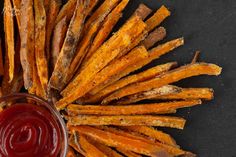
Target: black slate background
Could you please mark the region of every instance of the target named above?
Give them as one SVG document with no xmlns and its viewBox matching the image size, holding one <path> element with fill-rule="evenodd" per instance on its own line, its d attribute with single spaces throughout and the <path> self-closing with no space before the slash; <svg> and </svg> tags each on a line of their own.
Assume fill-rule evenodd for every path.
<svg viewBox="0 0 236 157">
<path fill-rule="evenodd" d="M 194 51 L 199 50 L 201 51 L 201 61 L 216 63 L 223 67 L 223 72 L 221 76 L 217 77 L 209 77 L 205 76 L 192 78 L 176 83 L 180 86 L 185 87 L 211 87 L 215 89 L 215 97 L 214 101 L 206 102 L 201 106 L 196 107 L 189 109 L 182 109 L 176 114 L 187 119 L 187 123 L 186 128 L 182 131 L 171 129 L 163 129 L 171 134 L 184 149 L 192 151 L 196 153 L 201 157 L 236 157 L 236 88 L 236 29 L 236 0 L 130 0 L 130 2 L 124 13 L 124 17 L 119 23 L 120 26 L 130 14 L 137 8 L 139 3 L 145 3 L 151 8 L 155 10 L 163 4 L 167 6 L 171 10 L 172 14 L 162 25 L 167 29 L 168 35 L 165 41 L 184 36 L 186 44 L 182 47 L 154 62 L 152 65 L 163 63 L 170 61 L 177 61 L 181 64 L 189 63 L 192 58 Z M 0 31 L 2 37 L 2 17 L 1 20 Z M 3 0 L 1 0 L 1 9 L 3 4 Z"/>
</svg>

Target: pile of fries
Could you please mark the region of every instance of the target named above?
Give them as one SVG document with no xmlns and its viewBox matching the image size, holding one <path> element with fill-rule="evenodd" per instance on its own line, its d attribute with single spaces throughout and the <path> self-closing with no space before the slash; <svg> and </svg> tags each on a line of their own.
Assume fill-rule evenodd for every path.
<svg viewBox="0 0 236 157">
<path fill-rule="evenodd" d="M 180 108 L 190 107 L 201 104 L 203 100 L 213 100 L 213 89 L 207 88 L 183 88 L 171 85 L 180 80 L 194 76 L 203 75 L 217 75 L 221 74 L 221 68 L 214 64 L 197 62 L 197 57 L 189 64 L 178 67 L 177 62 L 171 62 L 153 67 L 141 72 L 134 72 L 156 59 L 183 45 L 184 39 L 180 38 L 161 44 L 159 42 L 166 37 L 166 29 L 159 25 L 170 15 L 170 11 L 164 6 L 160 7 L 157 11 L 153 11 L 142 3 L 117 32 L 112 32 L 127 5 L 130 0 L 69 0 L 64 6 L 60 0 L 4 0 L 4 23 L 5 39 L 1 40 L 0 59 L 0 73 L 1 81 L 0 95 L 5 95 L 26 90 L 30 93 L 53 102 L 65 119 L 69 131 L 70 143 L 68 157 L 80 156 L 93 157 L 119 157 L 123 156 L 138 157 L 143 155 L 157 157 L 182 156 L 196 156 L 192 153 L 182 150 L 171 136 L 153 127 L 167 127 L 179 129 L 184 129 L 185 119 L 166 115 L 174 113 Z M 143 104 L 141 100 L 158 100 L 158 103 Z M 0 105 L 1 111 L 6 106 Z"/>
</svg>

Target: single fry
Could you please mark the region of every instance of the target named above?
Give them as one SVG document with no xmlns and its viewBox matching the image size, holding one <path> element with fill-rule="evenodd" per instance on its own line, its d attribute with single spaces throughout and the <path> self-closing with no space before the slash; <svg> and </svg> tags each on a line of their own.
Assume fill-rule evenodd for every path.
<svg viewBox="0 0 236 157">
<path fill-rule="evenodd" d="M 64 41 L 68 27 L 66 20 L 66 17 L 65 17 L 60 21 L 59 21 L 57 25 L 56 25 L 53 33 L 52 42 L 51 59 L 51 63 L 52 69 L 51 68 L 52 72 L 54 68 L 58 57 Z"/>
<path fill-rule="evenodd" d="M 68 121 L 68 125 L 74 126 L 77 125 L 89 125 L 93 126 L 106 125 L 125 126 L 141 125 L 141 126 L 145 125 L 150 126 L 169 127 L 172 128 L 183 129 L 185 124 L 185 120 L 181 118 L 175 117 L 155 116 L 144 115 L 138 116 L 94 116 L 86 115 L 83 115 L 79 116 L 69 117 Z"/>
<path fill-rule="evenodd" d="M 169 157 L 170 155 L 161 148 L 157 146 L 146 142 L 139 139 L 134 139 L 130 137 L 121 136 L 111 132 L 105 131 L 95 128 L 88 126 L 77 126 L 75 127 L 70 127 L 70 130 L 74 130 L 86 135 L 94 139 L 95 140 L 105 144 L 112 147 L 123 149 L 150 156 L 162 156 Z"/>
<path fill-rule="evenodd" d="M 50 79 L 50 86 L 60 91 L 65 85 L 65 75 L 68 70 L 74 56 L 76 52 L 76 48 L 80 37 L 83 26 L 84 21 L 86 17 L 86 12 L 88 0 L 82 2 L 79 0 L 77 0 L 76 8 L 73 16 L 71 21 L 70 22 L 66 37 L 57 60 L 54 70 Z"/>
<path fill-rule="evenodd" d="M 148 38 L 144 38 L 146 39 L 142 42 L 144 46 L 148 49 L 154 46 L 154 44 L 155 44 L 160 41 L 164 39 L 166 36 L 166 31 L 164 27 L 159 27 L 157 28 L 146 37 Z"/>
<path fill-rule="evenodd" d="M 128 151 L 124 149 L 116 148 L 117 151 L 128 157 L 142 157 L 142 156 L 131 151 Z"/>
<path fill-rule="evenodd" d="M 82 70 L 71 83 L 67 86 L 63 92 L 67 96 L 62 99 L 57 103 L 57 107 L 59 108 L 63 108 L 68 104 L 74 101 L 79 98 L 85 94 L 81 88 L 83 88 L 87 86 L 92 80 L 95 75 L 109 63 L 120 53 L 124 52 L 122 51 L 127 51 L 127 48 L 134 39 L 140 34 L 142 34 L 146 27 L 146 25 L 139 17 L 135 16 L 129 20 L 126 24 L 106 42 L 97 50 L 93 56 L 88 62 L 88 64 L 85 69 Z"/>
<path fill-rule="evenodd" d="M 97 73 L 95 77 L 93 78 L 92 83 L 88 84 L 83 90 L 83 91 L 85 94 L 92 89 L 97 86 L 109 80 L 109 78 L 113 77 L 113 76 L 122 71 L 131 65 L 147 57 L 148 55 L 148 53 L 144 46 L 140 46 L 132 50 L 130 53 L 123 57 L 118 60 L 116 60 L 104 68 L 104 69 Z"/>
<path fill-rule="evenodd" d="M 44 7 L 43 1 L 41 0 L 34 0 L 35 19 L 35 55 L 37 70 L 39 79 L 42 86 L 43 90 L 47 91 L 48 77 L 48 64 L 45 50 L 46 34 L 46 13 Z"/>
<path fill-rule="evenodd" d="M 145 126 L 127 126 L 123 128 L 139 133 L 140 133 L 144 135 L 148 136 L 156 140 L 161 142 L 161 143 L 176 147 L 179 147 L 176 143 L 174 139 L 169 135 L 161 131 L 154 129 L 156 128 Z"/>
<path fill-rule="evenodd" d="M 68 0 L 70 1 L 66 1 L 68 2 L 64 5 L 63 6 L 59 12 L 57 17 L 55 21 L 55 25 L 61 21 L 62 19 L 66 17 L 67 21 L 68 22 L 69 22 L 73 15 L 76 8 L 76 6 L 77 0 Z"/>
<path fill-rule="evenodd" d="M 10 0 L 4 0 L 4 9 L 5 7 L 4 16 L 4 23 L 5 41 L 7 42 L 5 42 L 7 54 L 8 59 L 9 63 L 9 81 L 10 83 L 13 79 L 14 75 L 14 62 L 15 52 L 14 35 L 14 22 L 12 14 L 13 8 L 13 7 Z"/>
<path fill-rule="evenodd" d="M 69 146 L 68 151 L 66 157 L 76 157 L 76 155 L 73 149 Z"/>
<path fill-rule="evenodd" d="M 195 76 L 204 75 L 219 75 L 221 72 L 222 68 L 214 64 L 202 63 L 196 63 L 194 64 L 190 64 L 173 70 L 163 74 L 156 78 L 146 81 L 127 86 L 117 91 L 106 98 L 103 101 L 104 104 L 111 102 L 112 100 L 116 100 L 122 98 L 122 97 L 145 91 L 147 91 L 153 88 L 157 88 L 168 84 L 176 82 L 183 79 Z"/>
<path fill-rule="evenodd" d="M 33 59 L 34 53 L 34 25 L 33 6 L 33 0 L 25 0 L 21 2 L 21 9 L 20 30 L 20 34 L 21 44 L 20 53 L 21 63 L 23 70 L 24 83 L 25 89 L 29 89 L 33 84 L 33 75 L 34 57 Z"/>
<path fill-rule="evenodd" d="M 117 115 L 115 116 L 124 115 L 134 115 L 153 114 L 158 114 L 173 110 L 180 109 L 178 108 L 190 107 L 201 104 L 201 100 L 191 100 L 187 101 L 183 101 L 167 102 L 160 103 L 146 104 L 136 104 L 138 105 L 133 104 L 124 106 L 111 106 L 91 105 L 69 105 L 67 108 L 69 115 L 73 116 L 82 115 Z"/>
<path fill-rule="evenodd" d="M 16 18 L 18 26 L 19 29 L 20 27 L 20 18 L 21 12 L 20 14 L 21 4 L 21 0 L 12 0 L 13 4 L 13 6 Z"/>
<path fill-rule="evenodd" d="M 158 100 L 188 100 L 199 99 L 208 100 L 212 100 L 214 96 L 214 90 L 210 88 L 182 88 L 180 92 L 166 95 L 160 96 L 156 96 L 149 99 Z"/>
<path fill-rule="evenodd" d="M 152 10 L 144 4 L 140 4 L 139 6 L 135 11 L 133 15 L 137 15 L 137 16 L 141 17 L 142 20 L 145 20 L 147 16 L 151 14 Z"/>
<path fill-rule="evenodd" d="M 75 150 L 79 153 L 83 155 L 84 157 L 86 153 L 85 152 L 81 147 L 80 143 L 79 142 L 79 137 L 78 133 L 72 130 L 71 133 L 70 137 L 69 138 L 69 145 Z"/>
<path fill-rule="evenodd" d="M 79 134 L 79 142 L 81 147 L 85 152 L 85 156 L 88 157 L 96 157 L 94 156 L 99 157 L 109 157 L 106 155 L 87 140 L 85 136 L 81 134 Z"/>
<path fill-rule="evenodd" d="M 46 39 L 45 43 L 46 49 L 45 48 L 46 52 L 47 59 L 49 62 L 51 50 L 51 38 L 53 30 L 55 26 L 55 21 L 60 10 L 60 8 L 62 4 L 62 0 L 50 0 L 49 4 L 48 8 L 49 7 L 48 11 L 46 13 Z"/>
<path fill-rule="evenodd" d="M 165 6 L 162 6 L 161 8 L 157 10 L 155 14 L 146 21 L 147 26 L 148 26 L 147 28 L 148 32 L 152 31 L 153 29 L 159 25 L 160 25 L 160 23 L 164 21 L 168 16 L 170 16 L 171 13 L 170 12 Z"/>
<path fill-rule="evenodd" d="M 159 88 L 154 88 L 150 90 L 142 92 L 127 96 L 128 97 L 124 97 L 117 101 L 116 104 L 123 104 L 121 105 L 127 104 L 131 104 L 142 100 L 146 100 L 151 98 L 153 97 L 166 95 L 173 94 L 181 92 L 181 88 L 180 88 L 176 86 L 170 85 L 165 85 L 167 86 L 163 86 Z"/>
<path fill-rule="evenodd" d="M 97 93 L 91 93 L 94 91 L 92 91 L 89 93 L 93 96 L 89 97 L 84 97 L 86 98 L 82 100 L 82 102 L 89 103 L 95 103 L 100 101 L 105 97 L 113 92 L 130 84 L 144 81 L 152 78 L 159 75 L 160 74 L 169 70 L 173 67 L 174 67 L 178 64 L 175 62 L 169 62 L 171 63 L 161 64 L 163 65 L 158 65 L 145 71 L 125 77 L 124 78 L 119 80 Z"/>
<path fill-rule="evenodd" d="M 4 74 L 4 67 L 3 64 L 4 66 L 3 57 L 2 44 L 1 37 L 0 39 L 0 76 L 3 76 Z"/>
<path fill-rule="evenodd" d="M 92 11 L 99 1 L 100 0 L 90 0 L 87 11 L 87 15 L 90 15 Z"/>
<path fill-rule="evenodd" d="M 122 12 L 124 8 L 125 8 L 129 1 L 130 0 L 123 0 L 115 7 L 117 8 L 113 9 L 111 13 L 105 18 L 101 27 L 93 41 L 90 48 L 89 49 L 87 54 L 83 61 L 81 69 L 82 68 L 83 68 L 86 63 L 91 57 L 96 50 L 102 45 L 107 38 L 118 21 L 122 16 Z"/>
<path fill-rule="evenodd" d="M 94 89 L 90 92 L 94 94 L 97 93 L 106 87 L 112 84 L 117 81 L 121 78 L 136 70 L 141 68 L 142 67 L 146 65 L 155 59 L 156 59 L 163 55 L 180 46 L 183 45 L 184 41 L 183 38 L 180 38 L 173 40 L 166 43 L 157 47 L 156 47 L 149 51 L 149 55 L 148 58 L 145 59 L 139 62 L 138 62 L 132 66 L 131 66 L 119 74 L 118 74 L 107 82 L 107 83 L 100 86 L 94 88 Z"/>
</svg>

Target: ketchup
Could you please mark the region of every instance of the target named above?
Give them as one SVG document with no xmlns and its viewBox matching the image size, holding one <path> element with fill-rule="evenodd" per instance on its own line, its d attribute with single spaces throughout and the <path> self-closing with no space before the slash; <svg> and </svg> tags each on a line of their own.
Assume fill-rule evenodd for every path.
<svg viewBox="0 0 236 157">
<path fill-rule="evenodd" d="M 36 105 L 24 103 L 18 103 L 0 112 L 0 157 L 57 157 L 59 154 L 61 146 L 60 141 L 61 143 L 61 134 L 59 126 L 56 120 L 50 112 L 44 108 Z"/>
</svg>

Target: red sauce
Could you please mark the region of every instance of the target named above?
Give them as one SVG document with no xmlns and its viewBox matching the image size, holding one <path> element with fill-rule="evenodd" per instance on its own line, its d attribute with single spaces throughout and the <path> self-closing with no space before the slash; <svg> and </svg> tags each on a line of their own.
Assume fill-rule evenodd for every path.
<svg viewBox="0 0 236 157">
<path fill-rule="evenodd" d="M 61 136 L 60 129 L 58 124 L 56 120 L 49 111 L 39 106 L 28 104 L 19 103 L 8 108 L 4 110 L 0 113 L 0 157 L 57 157 L 60 151 L 61 145 L 60 147 Z"/>
</svg>

